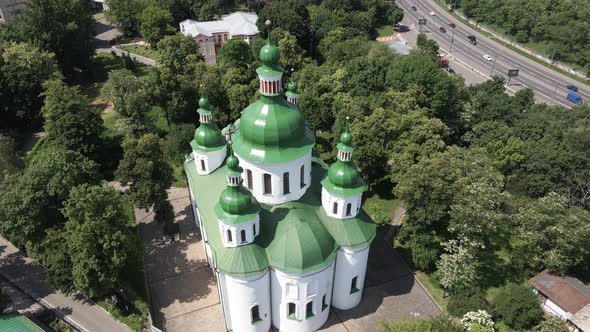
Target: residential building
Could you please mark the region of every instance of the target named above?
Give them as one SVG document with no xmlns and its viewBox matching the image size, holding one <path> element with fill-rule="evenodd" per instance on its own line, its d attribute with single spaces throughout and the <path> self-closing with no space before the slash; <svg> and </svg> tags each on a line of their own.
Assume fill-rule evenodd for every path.
<svg viewBox="0 0 590 332">
<path fill-rule="evenodd" d="M 180 22 L 180 32 L 186 35 L 190 35 L 199 46 L 201 54 L 204 56 L 206 63 L 211 64 L 215 63 L 217 55 L 221 46 L 228 40 L 232 38 L 239 38 L 249 44 L 254 39 L 258 32 L 258 29 L 256 25 L 257 15 L 253 13 L 240 12 L 236 12 L 231 14 L 225 15 L 219 20 L 213 21 L 198 22 L 190 19 Z"/>
<path fill-rule="evenodd" d="M 208 263 L 216 277 L 227 330 L 235 332 L 268 332 L 272 326 L 283 332 L 309 332 L 319 330 L 327 321 L 331 306 L 343 310 L 354 308 L 361 302 L 370 246 L 376 234 L 376 226 L 362 210 L 361 205 L 365 184 L 353 162 L 353 138 L 346 126 L 337 146 L 336 162 L 328 167 L 321 159 L 311 156 L 315 138 L 298 106 L 299 97 L 295 82 L 289 83 L 287 94 L 283 90 L 283 68 L 279 65 L 280 51 L 269 41 L 260 51 L 261 66 L 257 69 L 260 85 L 258 99 L 241 112 L 241 118 L 222 130 L 215 125 L 208 100 L 201 97 L 199 112 L 200 125 L 196 130 L 191 146 L 193 151 L 184 164 L 195 221 L 201 232 Z"/>
<path fill-rule="evenodd" d="M 590 332 L 590 289 L 577 279 L 569 276 L 562 277 L 552 274 L 547 269 L 529 280 L 529 284 L 533 287 L 541 299 L 543 309 L 550 314 L 559 317 L 567 323 L 571 331 L 578 332 Z"/>
<path fill-rule="evenodd" d="M 0 0 L 0 23 L 10 23 L 10 21 L 23 12 L 26 6 L 26 0 Z"/>
</svg>

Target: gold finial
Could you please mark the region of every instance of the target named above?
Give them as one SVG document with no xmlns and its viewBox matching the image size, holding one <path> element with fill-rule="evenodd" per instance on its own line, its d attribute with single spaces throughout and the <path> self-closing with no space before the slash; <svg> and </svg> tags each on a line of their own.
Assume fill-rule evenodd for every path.
<svg viewBox="0 0 590 332">
<path fill-rule="evenodd" d="M 265 22 L 265 24 L 268 28 L 269 27 L 272 25 L 272 21 L 269 19 L 268 18 Z"/>
</svg>

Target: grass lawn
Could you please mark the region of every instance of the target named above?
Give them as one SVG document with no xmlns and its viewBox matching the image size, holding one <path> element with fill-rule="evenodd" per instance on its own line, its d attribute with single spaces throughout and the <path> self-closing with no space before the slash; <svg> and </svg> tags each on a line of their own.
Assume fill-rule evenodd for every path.
<svg viewBox="0 0 590 332">
<path fill-rule="evenodd" d="M 364 202 L 362 206 L 363 210 L 378 224 L 385 224 L 389 222 L 392 218 L 396 209 L 400 205 L 400 201 L 392 197 L 384 197 L 377 194 L 369 192 L 365 194 L 368 198 Z"/>
<path fill-rule="evenodd" d="M 126 45 L 124 46 L 118 46 L 116 47 L 120 49 L 127 52 L 140 55 L 147 58 L 152 59 L 157 61 L 159 58 L 158 52 L 154 49 L 144 45 Z"/>
<path fill-rule="evenodd" d="M 388 25 L 384 25 L 377 28 L 377 31 L 380 37 L 389 36 L 394 34 L 393 27 L 394 26 Z"/>
</svg>

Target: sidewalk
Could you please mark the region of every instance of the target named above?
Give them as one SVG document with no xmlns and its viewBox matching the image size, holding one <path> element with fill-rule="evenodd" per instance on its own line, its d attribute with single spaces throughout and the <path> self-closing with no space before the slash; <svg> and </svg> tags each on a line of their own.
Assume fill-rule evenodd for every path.
<svg viewBox="0 0 590 332">
<path fill-rule="evenodd" d="M 67 296 L 51 288 L 46 280 L 46 275 L 43 267 L 37 264 L 31 259 L 27 257 L 8 241 L 0 236 L 0 275 L 12 284 L 40 303 L 47 307 L 52 308 L 56 313 L 81 331 L 96 332 L 130 332 L 129 328 L 123 324 L 117 321 L 106 311 L 97 305 L 87 300 L 80 296 Z"/>
</svg>

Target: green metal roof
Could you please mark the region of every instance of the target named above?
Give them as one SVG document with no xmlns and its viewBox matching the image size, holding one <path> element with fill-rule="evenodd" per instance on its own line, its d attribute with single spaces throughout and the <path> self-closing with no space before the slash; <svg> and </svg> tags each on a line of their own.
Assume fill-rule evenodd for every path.
<svg viewBox="0 0 590 332">
<path fill-rule="evenodd" d="M 296 273 L 303 273 L 325 267 L 332 261 L 338 246 L 357 247 L 368 246 L 375 236 L 376 226 L 362 210 L 357 217 L 344 220 L 332 219 L 326 215 L 321 205 L 321 180 L 327 177 L 326 165 L 314 157 L 312 167 L 312 184 L 303 197 L 297 201 L 272 206 L 262 205 L 259 214 L 261 219 L 260 226 L 260 234 L 254 243 L 233 248 L 227 248 L 223 246 L 220 236 L 215 206 L 219 196 L 226 187 L 225 175 L 226 167 L 222 167 L 207 176 L 198 176 L 193 160 L 185 162 L 185 170 L 190 184 L 194 191 L 196 204 L 199 209 L 203 226 L 206 230 L 216 264 L 218 269 L 228 274 L 247 275 L 272 267 L 285 272 Z"/>
<path fill-rule="evenodd" d="M 19 314 L 7 314 L 5 315 L 0 315 L 0 331 L 5 332 L 44 332 L 44 330 L 42 329 L 27 318 Z"/>
<path fill-rule="evenodd" d="M 249 161 L 263 163 L 279 163 L 298 159 L 310 151 L 315 143 L 315 137 L 306 125 L 302 114 L 295 105 L 290 104 L 281 96 L 267 96 L 261 95 L 259 99 L 247 107 L 242 113 L 239 124 L 239 129 L 232 136 L 234 150 L 237 155 Z"/>
</svg>

